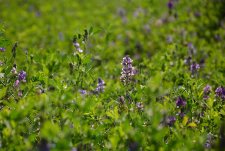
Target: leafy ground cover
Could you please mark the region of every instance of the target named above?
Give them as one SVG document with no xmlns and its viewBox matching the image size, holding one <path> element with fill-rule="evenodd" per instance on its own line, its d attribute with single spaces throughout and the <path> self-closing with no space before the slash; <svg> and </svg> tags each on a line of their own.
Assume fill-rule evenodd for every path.
<svg viewBox="0 0 225 151">
<path fill-rule="evenodd" d="M 85 0 L 81 1 L 67 0 L 42 0 L 38 1 L 32 0 L 0 0 L 0 150 L 54 150 L 127 150 L 131 151 L 140 150 L 158 150 L 162 151 L 179 150 L 185 151 L 196 150 L 225 150 L 225 144 L 225 52 L 225 0 L 197 0 L 193 1 L 181 0 L 117 0 L 113 1 L 99 0 Z"/>
</svg>

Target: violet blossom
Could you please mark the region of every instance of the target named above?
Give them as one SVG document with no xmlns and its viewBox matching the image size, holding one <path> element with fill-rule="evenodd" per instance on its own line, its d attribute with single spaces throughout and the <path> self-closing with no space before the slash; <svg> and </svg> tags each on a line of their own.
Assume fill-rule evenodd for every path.
<svg viewBox="0 0 225 151">
<path fill-rule="evenodd" d="M 224 100 L 225 98 L 225 88 L 221 86 L 219 87 L 215 90 L 215 92 L 217 97 L 219 97 Z"/>
<path fill-rule="evenodd" d="M 186 102 L 183 98 L 179 97 L 178 97 L 176 101 L 176 106 L 178 107 L 182 107 L 186 106 Z"/>
<path fill-rule="evenodd" d="M 120 79 L 124 84 L 125 85 L 129 84 L 132 80 L 133 77 L 136 73 L 136 71 L 132 65 L 133 60 L 128 56 L 125 56 L 123 59 L 122 63 L 121 63 L 123 66 Z"/>
<path fill-rule="evenodd" d="M 105 82 L 100 78 L 98 78 L 98 82 L 97 87 L 95 90 L 97 93 L 104 92 L 105 86 Z"/>
</svg>

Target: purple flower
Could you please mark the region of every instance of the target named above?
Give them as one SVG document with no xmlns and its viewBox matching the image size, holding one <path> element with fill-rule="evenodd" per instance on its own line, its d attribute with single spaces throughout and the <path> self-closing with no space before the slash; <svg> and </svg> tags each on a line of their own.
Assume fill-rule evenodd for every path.
<svg viewBox="0 0 225 151">
<path fill-rule="evenodd" d="M 105 82 L 100 78 L 98 78 L 98 82 L 96 90 L 95 90 L 97 93 L 104 92 L 105 84 Z"/>
<path fill-rule="evenodd" d="M 82 95 L 86 95 L 87 93 L 87 91 L 85 90 L 79 90 L 80 94 Z"/>
<path fill-rule="evenodd" d="M 26 82 L 26 72 L 24 71 L 20 71 L 18 75 L 18 80 L 21 81 Z"/>
<path fill-rule="evenodd" d="M 142 102 L 138 102 L 137 101 L 136 106 L 139 110 L 143 110 L 144 108 L 144 104 L 143 106 Z"/>
<path fill-rule="evenodd" d="M 5 48 L 1 47 L 0 46 L 0 51 L 3 52 L 5 51 Z"/>
<path fill-rule="evenodd" d="M 196 73 L 200 68 L 200 65 L 196 63 L 192 63 L 194 64 L 191 64 L 190 69 L 192 73 Z"/>
<path fill-rule="evenodd" d="M 183 112 L 181 112 L 178 114 L 180 118 L 183 118 L 185 115 L 185 113 Z"/>
<path fill-rule="evenodd" d="M 122 82 L 126 85 L 130 83 L 132 79 L 132 78 L 137 72 L 132 65 L 133 60 L 128 56 L 125 56 L 123 59 L 122 63 L 121 63 L 123 66 L 120 79 L 121 79 Z"/>
<path fill-rule="evenodd" d="M 167 124 L 170 126 L 174 125 L 174 124 L 176 121 L 176 117 L 172 116 L 169 116 L 167 119 Z"/>
<path fill-rule="evenodd" d="M 207 133 L 207 138 L 204 146 L 205 148 L 210 149 L 212 146 L 213 139 L 213 135 L 209 133 L 208 135 Z"/>
<path fill-rule="evenodd" d="M 208 95 L 210 94 L 211 90 L 211 86 L 210 85 L 206 85 L 203 90 L 203 96 L 204 94 L 203 98 L 206 99 L 208 99 L 209 96 Z"/>
<path fill-rule="evenodd" d="M 186 106 L 186 102 L 183 98 L 179 97 L 178 97 L 176 101 L 176 106 L 181 107 L 182 107 Z"/>
<path fill-rule="evenodd" d="M 167 2 L 167 7 L 171 10 L 174 6 L 174 4 L 172 0 L 169 0 L 168 4 Z"/>
<path fill-rule="evenodd" d="M 73 42 L 74 47 L 75 47 L 78 52 L 82 53 L 84 51 L 80 48 L 80 44 L 77 42 Z"/>
<path fill-rule="evenodd" d="M 19 80 L 16 80 L 14 84 L 14 87 L 18 87 L 20 82 Z"/>
<path fill-rule="evenodd" d="M 216 96 L 222 98 L 220 99 L 225 99 L 225 88 L 221 86 L 219 87 L 215 90 Z"/>
</svg>

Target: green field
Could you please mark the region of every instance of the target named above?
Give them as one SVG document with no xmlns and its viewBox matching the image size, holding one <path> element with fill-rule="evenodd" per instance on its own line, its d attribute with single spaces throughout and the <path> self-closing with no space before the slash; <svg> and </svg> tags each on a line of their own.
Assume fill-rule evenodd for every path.
<svg viewBox="0 0 225 151">
<path fill-rule="evenodd" d="M 136 151 L 140 150 L 163 151 L 199 151 L 204 150 L 221 151 L 225 150 L 225 0 L 110 0 L 0 0 L 0 150 L 7 151 L 37 151 L 46 151 L 121 150 Z"/>
</svg>

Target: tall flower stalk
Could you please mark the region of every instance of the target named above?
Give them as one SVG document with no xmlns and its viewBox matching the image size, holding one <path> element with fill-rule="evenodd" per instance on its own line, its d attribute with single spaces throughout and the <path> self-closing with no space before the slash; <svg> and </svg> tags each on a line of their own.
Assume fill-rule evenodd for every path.
<svg viewBox="0 0 225 151">
<path fill-rule="evenodd" d="M 133 77 L 134 76 L 136 71 L 132 65 L 133 60 L 128 56 L 125 56 L 123 59 L 122 63 L 121 63 L 123 66 L 120 79 L 121 80 L 123 84 L 127 86 L 127 85 L 131 84 Z"/>
</svg>

